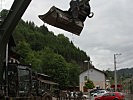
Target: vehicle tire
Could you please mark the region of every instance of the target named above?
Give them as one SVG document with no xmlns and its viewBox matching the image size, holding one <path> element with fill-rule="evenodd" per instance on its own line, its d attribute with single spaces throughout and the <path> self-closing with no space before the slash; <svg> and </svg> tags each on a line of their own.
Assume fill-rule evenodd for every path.
<svg viewBox="0 0 133 100">
<path fill-rule="evenodd" d="M 99 100 L 101 99 L 97 99 L 95 100 Z"/>
<path fill-rule="evenodd" d="M 118 100 L 116 97 L 114 100 Z"/>
<path fill-rule="evenodd" d="M 94 95 L 95 98 L 97 95 Z"/>
<path fill-rule="evenodd" d="M 88 98 L 84 97 L 83 96 L 83 100 L 86 100 Z"/>
</svg>

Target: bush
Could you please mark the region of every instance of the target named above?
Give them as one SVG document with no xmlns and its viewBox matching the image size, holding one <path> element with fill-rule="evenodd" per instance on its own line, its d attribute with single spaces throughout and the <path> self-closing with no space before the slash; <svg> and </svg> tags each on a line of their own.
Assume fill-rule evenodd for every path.
<svg viewBox="0 0 133 100">
<path fill-rule="evenodd" d="M 85 81 L 85 85 L 84 88 L 91 89 L 93 89 L 95 87 L 93 82 L 92 81 L 88 79 L 86 83 Z"/>
</svg>

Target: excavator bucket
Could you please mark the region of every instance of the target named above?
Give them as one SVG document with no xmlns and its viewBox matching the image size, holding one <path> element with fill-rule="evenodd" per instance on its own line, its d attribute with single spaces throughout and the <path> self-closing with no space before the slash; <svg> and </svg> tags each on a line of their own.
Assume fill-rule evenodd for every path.
<svg viewBox="0 0 133 100">
<path fill-rule="evenodd" d="M 51 8 L 47 13 L 43 15 L 39 15 L 39 18 L 45 23 L 49 24 L 58 28 L 60 28 L 67 31 L 77 35 L 81 35 L 80 34 L 84 26 L 83 22 L 79 21 L 74 22 L 71 15 L 70 15 L 68 11 L 63 11 L 59 9 L 54 6 L 52 7 Z"/>
</svg>

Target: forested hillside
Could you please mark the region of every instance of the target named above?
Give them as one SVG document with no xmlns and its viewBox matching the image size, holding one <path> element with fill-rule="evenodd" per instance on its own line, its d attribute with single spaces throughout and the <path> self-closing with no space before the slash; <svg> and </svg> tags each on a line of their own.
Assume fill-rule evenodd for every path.
<svg viewBox="0 0 133 100">
<path fill-rule="evenodd" d="M 52 31 L 51 33 L 45 25 L 39 27 L 37 26 L 32 22 L 26 22 L 22 20 L 21 19 L 15 30 L 13 34 L 14 39 L 16 43 L 16 48 L 15 46 L 14 51 L 18 53 L 21 57 L 20 61 L 24 64 L 31 64 L 33 69 L 39 72 L 49 75 L 54 78 L 54 80 L 58 82 L 61 86 L 63 88 L 67 87 L 68 86 L 75 86 L 79 84 L 78 82 L 79 80 L 79 74 L 82 69 L 83 68 L 79 65 L 82 65 L 84 60 L 90 60 L 90 59 L 86 54 L 86 53 L 78 48 L 75 47 L 72 41 L 69 41 L 69 39 L 63 35 L 61 34 L 60 34 L 56 36 Z"/>
<path fill-rule="evenodd" d="M 118 82 L 121 83 L 123 80 L 123 83 L 126 79 L 133 78 L 133 68 L 127 68 L 118 70 L 117 71 Z M 114 71 L 112 71 L 106 70 L 105 73 L 106 73 L 108 78 L 110 78 L 113 83 L 114 81 Z"/>
<path fill-rule="evenodd" d="M 126 69 L 121 69 L 116 72 L 118 72 L 118 76 L 121 77 L 126 78 L 124 79 L 133 77 L 133 68 L 124 68 Z"/>
</svg>

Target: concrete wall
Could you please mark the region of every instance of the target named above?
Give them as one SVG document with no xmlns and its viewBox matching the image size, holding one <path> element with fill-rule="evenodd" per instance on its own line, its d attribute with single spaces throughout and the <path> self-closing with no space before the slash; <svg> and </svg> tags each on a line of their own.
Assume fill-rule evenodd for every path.
<svg viewBox="0 0 133 100">
<path fill-rule="evenodd" d="M 85 81 L 84 77 L 87 76 L 88 77 L 89 75 L 89 78 L 92 82 L 93 80 L 93 82 L 95 86 L 95 87 L 100 86 L 100 88 L 106 89 L 105 88 L 105 82 L 106 78 L 105 80 L 105 74 L 95 69 L 90 69 L 88 73 L 88 70 L 80 74 L 79 79 L 80 77 L 79 81 L 80 79 L 80 91 L 83 91 L 83 88 Z"/>
</svg>

